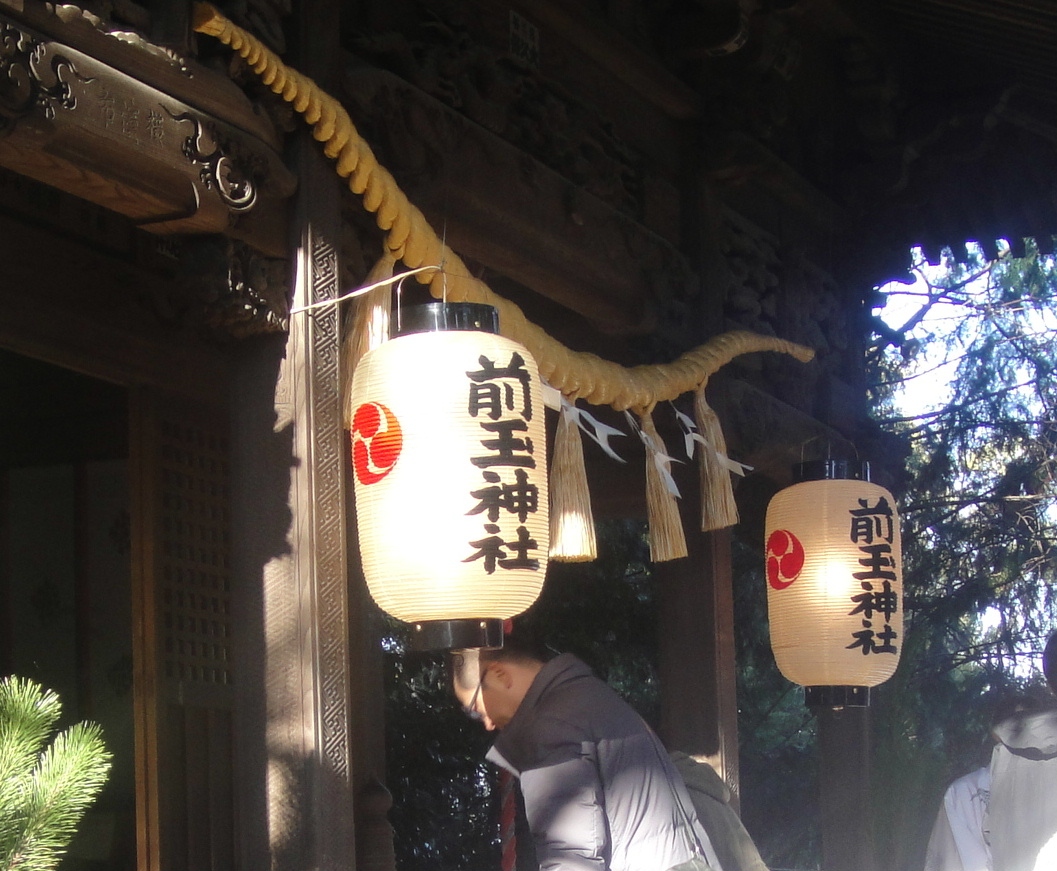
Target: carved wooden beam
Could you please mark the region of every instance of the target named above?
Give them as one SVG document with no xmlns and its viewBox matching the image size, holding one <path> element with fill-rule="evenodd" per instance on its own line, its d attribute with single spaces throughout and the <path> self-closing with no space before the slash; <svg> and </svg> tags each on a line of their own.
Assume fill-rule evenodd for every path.
<svg viewBox="0 0 1057 871">
<path fill-rule="evenodd" d="M 479 125 L 390 73 L 368 69 L 349 69 L 344 80 L 346 101 L 352 114 L 375 133 L 387 163 L 403 188 L 453 248 L 585 317 L 602 332 L 621 335 L 646 333 L 656 327 L 657 307 L 669 298 L 683 298 L 697 290 L 684 258 L 673 244 Z"/>
<path fill-rule="evenodd" d="M 281 147 L 281 137 L 274 127 L 255 107 L 241 90 L 229 77 L 206 68 L 194 60 L 152 43 L 134 32 L 109 29 L 103 22 L 76 6 L 33 0 L 0 0 L 0 17 L 7 17 L 46 38 L 72 48 L 188 104 L 207 114 L 220 118 L 277 149 Z"/>
<path fill-rule="evenodd" d="M 566 38 L 613 76 L 663 110 L 672 118 L 689 119 L 699 117 L 701 110 L 701 97 L 652 56 L 639 48 L 614 30 L 607 22 L 580 9 L 578 5 L 556 0 L 514 0 L 513 5 L 530 18 L 550 28 Z"/>
<path fill-rule="evenodd" d="M 282 255 L 286 246 L 281 221 L 250 219 L 255 213 L 274 212 L 296 187 L 296 181 L 270 143 L 101 60 L 6 15 L 0 5 L 0 165 L 122 214 L 144 229 L 156 234 L 222 232 L 242 238 L 269 254 Z M 175 61 L 154 58 L 155 63 L 174 65 Z"/>
</svg>

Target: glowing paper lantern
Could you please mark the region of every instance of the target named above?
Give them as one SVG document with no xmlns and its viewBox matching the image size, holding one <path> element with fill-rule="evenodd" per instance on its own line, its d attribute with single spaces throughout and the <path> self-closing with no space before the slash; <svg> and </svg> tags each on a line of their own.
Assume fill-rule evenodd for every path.
<svg viewBox="0 0 1057 871">
<path fill-rule="evenodd" d="M 885 488 L 869 482 L 867 465 L 850 479 L 847 464 L 829 461 L 798 466 L 800 482 L 778 493 L 769 504 L 766 517 L 766 571 L 771 644 L 779 669 L 789 680 L 806 687 L 808 704 L 867 704 L 868 690 L 894 674 L 902 646 L 902 570 L 899 521 L 894 498 Z"/>
<path fill-rule="evenodd" d="M 502 621 L 528 609 L 541 591 L 547 566 L 549 541 L 545 414 L 537 365 L 525 347 L 497 334 L 496 312 L 493 307 L 467 303 L 432 303 L 401 311 L 398 336 L 367 353 L 357 365 L 352 386 L 352 453 L 358 529 L 363 568 L 371 595 L 384 611 L 415 626 L 414 641 L 419 648 L 498 646 L 502 643 Z"/>
</svg>

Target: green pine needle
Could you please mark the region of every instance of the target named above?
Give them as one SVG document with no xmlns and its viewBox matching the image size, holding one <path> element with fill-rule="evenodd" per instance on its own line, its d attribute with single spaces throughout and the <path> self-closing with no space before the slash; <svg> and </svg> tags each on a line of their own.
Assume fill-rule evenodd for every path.
<svg viewBox="0 0 1057 871">
<path fill-rule="evenodd" d="M 28 680 L 10 676 L 0 681 L 0 871 L 49 871 L 55 867 L 67 848 L 83 815 L 102 789 L 109 774 L 112 756 L 106 749 L 99 726 L 93 723 L 80 723 L 63 730 L 47 744 L 62 709 L 58 695 Z"/>
</svg>

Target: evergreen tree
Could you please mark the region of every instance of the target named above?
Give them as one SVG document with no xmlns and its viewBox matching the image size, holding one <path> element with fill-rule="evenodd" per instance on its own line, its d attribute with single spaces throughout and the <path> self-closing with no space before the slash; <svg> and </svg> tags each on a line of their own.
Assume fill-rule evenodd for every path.
<svg viewBox="0 0 1057 871">
<path fill-rule="evenodd" d="M 975 247 L 965 263 L 946 252 L 940 265 L 915 260 L 920 284 L 886 289 L 890 298 L 915 300 L 899 323 L 877 319 L 877 340 L 868 357 L 876 422 L 904 443 L 908 461 L 902 486 L 893 487 L 902 505 L 906 621 L 901 663 L 895 676 L 874 690 L 873 818 L 878 871 L 918 871 L 943 790 L 950 780 L 988 761 L 988 730 L 995 706 L 1008 692 L 1032 684 L 1031 663 L 1057 620 L 1057 483 L 1054 472 L 1057 414 L 1057 264 L 1029 244 L 1027 256 L 986 261 Z M 480 760 L 490 737 L 460 715 L 451 697 L 441 659 L 404 654 L 398 626 L 389 640 L 389 777 L 401 871 L 496 867 L 495 814 L 490 805 L 493 771 Z M 766 627 L 766 589 L 762 575 L 761 531 L 743 523 L 734 534 L 735 611 L 744 821 L 771 868 L 819 867 L 817 725 L 798 688 L 783 679 L 775 666 Z M 556 648 L 576 652 L 650 720 L 657 716 L 656 629 L 650 567 L 641 524 L 600 523 L 600 555 L 597 563 L 553 565 L 543 595 L 523 619 Z M 931 405 L 925 410 L 907 408 L 905 392 L 923 383 Z"/>
<path fill-rule="evenodd" d="M 64 853 L 83 815 L 104 785 L 110 769 L 111 755 L 105 748 L 99 727 L 92 723 L 78 723 L 52 736 L 61 713 L 61 704 L 58 695 L 26 679 L 9 677 L 0 681 L 0 868 L 4 871 L 46 871 L 55 867 Z"/>
<path fill-rule="evenodd" d="M 1029 243 L 1024 258 L 1012 258 L 1007 246 L 996 261 L 986 261 L 977 247 L 969 246 L 969 260 L 957 263 L 949 250 L 936 265 L 916 255 L 917 284 L 885 288 L 894 302 L 912 301 L 878 323 L 878 339 L 868 359 L 875 376 L 874 406 L 880 425 L 904 438 L 909 457 L 902 502 L 906 639 L 898 674 L 877 689 L 875 764 L 876 817 L 881 832 L 900 831 L 898 850 L 886 847 L 884 869 L 920 868 L 928 833 L 946 783 L 988 761 L 990 722 L 1005 696 L 1041 683 L 1035 662 L 1057 617 L 1053 588 L 1057 577 L 1057 488 L 1054 473 L 1054 449 L 1057 436 L 1057 264 Z"/>
<path fill-rule="evenodd" d="M 934 646 L 921 652 L 923 660 L 943 669 L 978 668 L 1010 683 L 1038 655 L 1057 614 L 1051 586 L 1057 575 L 1054 449 L 1057 444 L 1057 271 L 1053 256 L 1043 256 L 1030 244 L 1025 258 L 984 261 L 976 247 L 968 264 L 955 264 L 949 255 L 931 272 L 921 260 L 917 268 L 925 278 L 924 289 L 889 292 L 920 295 L 920 304 L 904 324 L 878 342 L 871 359 L 878 371 L 877 394 L 880 422 L 906 438 L 910 455 L 908 484 L 903 506 L 908 613 L 927 627 Z M 893 403 L 897 390 L 922 379 L 933 386 L 932 394 L 944 398 L 926 411 L 900 414 Z M 929 318 L 942 308 L 943 319 Z M 949 395 L 942 396 L 949 377 Z"/>
</svg>

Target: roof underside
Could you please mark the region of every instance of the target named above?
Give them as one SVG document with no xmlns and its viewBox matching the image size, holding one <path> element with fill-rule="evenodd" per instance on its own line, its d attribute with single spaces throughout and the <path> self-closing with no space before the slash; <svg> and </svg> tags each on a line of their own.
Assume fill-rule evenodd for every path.
<svg viewBox="0 0 1057 871">
<path fill-rule="evenodd" d="M 1043 105 L 1057 106 L 1057 5 L 1049 0 L 881 0 L 882 7 L 890 17 L 893 25 L 910 39 L 943 54 L 956 54 L 980 62 L 980 73 L 992 75 L 1001 70 L 1012 71 L 1026 93 Z"/>
<path fill-rule="evenodd" d="M 1017 250 L 1026 235 L 1037 239 L 1043 251 L 1052 251 L 1057 225 L 1057 5 L 1049 0 L 879 0 L 890 32 L 892 51 L 899 56 L 903 77 L 901 98 L 921 127 L 904 140 L 901 176 L 878 220 L 888 236 L 922 245 L 931 256 L 947 245 L 957 253 L 962 242 L 974 239 L 990 250 L 996 238 L 1007 238 Z"/>
</svg>

